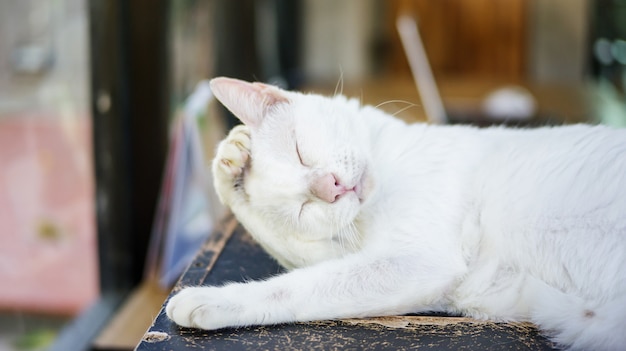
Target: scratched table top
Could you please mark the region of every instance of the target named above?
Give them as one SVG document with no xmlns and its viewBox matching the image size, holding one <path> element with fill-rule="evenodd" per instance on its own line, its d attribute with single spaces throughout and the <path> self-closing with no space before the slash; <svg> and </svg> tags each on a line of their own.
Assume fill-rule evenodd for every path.
<svg viewBox="0 0 626 351">
<path fill-rule="evenodd" d="M 171 350 L 341 350 L 401 350 L 405 349 L 440 350 L 554 350 L 554 345 L 540 334 L 533 325 L 526 323 L 497 323 L 460 317 L 436 315 L 419 315 L 340 320 L 225 329 L 214 331 L 206 331 L 179 327 L 169 320 L 163 308 L 137 347 L 136 351 Z M 233 218 L 229 217 L 221 224 L 221 229 L 213 233 L 172 291 L 171 296 L 183 286 L 217 285 L 227 282 L 260 279 L 283 272 L 282 268 L 269 256 L 262 249 Z"/>
</svg>

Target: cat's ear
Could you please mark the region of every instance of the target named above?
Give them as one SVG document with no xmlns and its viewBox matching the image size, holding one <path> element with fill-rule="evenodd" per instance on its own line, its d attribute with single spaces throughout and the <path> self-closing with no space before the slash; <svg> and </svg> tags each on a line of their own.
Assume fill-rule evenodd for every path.
<svg viewBox="0 0 626 351">
<path fill-rule="evenodd" d="M 261 83 L 251 83 L 231 78 L 219 77 L 211 80 L 210 85 L 213 93 L 218 100 L 239 119 L 245 124 L 251 127 L 258 127 L 269 109 L 276 104 L 290 102 L 284 91 L 276 87 Z"/>
</svg>

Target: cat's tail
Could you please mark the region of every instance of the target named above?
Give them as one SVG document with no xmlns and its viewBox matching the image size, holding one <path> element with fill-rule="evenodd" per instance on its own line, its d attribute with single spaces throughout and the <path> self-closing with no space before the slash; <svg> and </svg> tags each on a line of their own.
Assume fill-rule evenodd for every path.
<svg viewBox="0 0 626 351">
<path fill-rule="evenodd" d="M 537 297 L 532 320 L 554 341 L 572 350 L 626 350 L 626 294 L 609 300 L 601 302 L 591 302 L 562 292 L 554 288 L 546 286 Z"/>
</svg>

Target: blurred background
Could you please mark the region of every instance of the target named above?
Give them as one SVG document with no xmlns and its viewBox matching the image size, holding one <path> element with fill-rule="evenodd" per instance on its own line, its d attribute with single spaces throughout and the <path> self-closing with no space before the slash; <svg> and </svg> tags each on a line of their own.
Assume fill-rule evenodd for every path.
<svg viewBox="0 0 626 351">
<path fill-rule="evenodd" d="M 486 117 L 496 92 L 509 94 L 505 103 L 522 100 L 535 124 L 602 123 L 620 127 L 626 126 L 626 0 L 255 0 L 1 0 L 0 5 L 0 350 L 121 350 L 132 350 L 159 311 L 169 287 L 154 281 L 154 272 L 166 245 L 155 227 L 169 214 L 163 194 L 170 176 L 165 175 L 184 106 L 200 81 L 223 75 L 251 81 L 265 81 L 285 88 L 330 94 L 340 91 L 386 110 L 408 121 L 425 121 L 428 117 L 395 23 L 401 13 L 416 21 L 436 85 L 430 87 L 440 94 L 449 123 L 491 124 L 508 121 Z M 205 103 L 196 125 L 203 157 L 210 160 L 215 144 L 236 121 L 215 103 Z"/>
</svg>

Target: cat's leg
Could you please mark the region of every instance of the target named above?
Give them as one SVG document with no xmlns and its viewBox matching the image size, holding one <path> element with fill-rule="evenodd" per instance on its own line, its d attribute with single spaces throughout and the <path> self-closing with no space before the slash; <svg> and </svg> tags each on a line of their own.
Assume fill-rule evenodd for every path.
<svg viewBox="0 0 626 351">
<path fill-rule="evenodd" d="M 181 326 L 200 328 L 210 330 L 228 327 L 265 324 L 399 314 L 437 309 L 443 305 L 448 293 L 461 272 L 435 266 L 426 261 L 409 258 L 383 258 L 366 260 L 364 256 L 353 255 L 342 259 L 326 261 L 316 265 L 300 269 L 263 281 L 230 284 L 222 287 L 195 287 L 185 288 L 168 302 L 166 309 L 167 316 Z"/>
<path fill-rule="evenodd" d="M 243 181 L 244 171 L 249 161 L 250 153 L 250 132 L 248 127 L 244 125 L 238 125 L 231 130 L 226 138 L 219 144 L 213 164 L 214 187 L 221 201 L 226 205 L 230 206 L 237 197 L 243 195 L 243 192 L 239 185 Z"/>
</svg>

